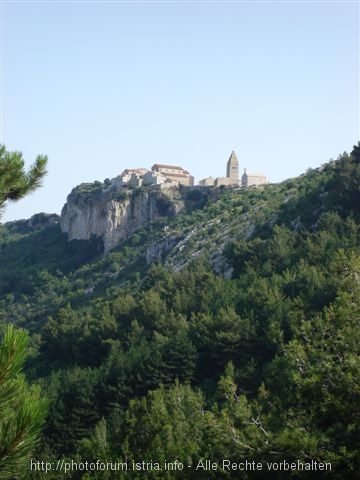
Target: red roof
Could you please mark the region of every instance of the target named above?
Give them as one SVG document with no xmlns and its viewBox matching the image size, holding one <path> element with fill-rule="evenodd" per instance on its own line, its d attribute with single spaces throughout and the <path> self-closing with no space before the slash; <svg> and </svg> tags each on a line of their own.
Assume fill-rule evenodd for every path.
<svg viewBox="0 0 360 480">
<path fill-rule="evenodd" d="M 154 164 L 152 167 L 152 169 L 165 168 L 175 169 L 180 170 L 187 174 L 189 173 L 181 167 L 172 165 L 158 164 Z"/>
</svg>

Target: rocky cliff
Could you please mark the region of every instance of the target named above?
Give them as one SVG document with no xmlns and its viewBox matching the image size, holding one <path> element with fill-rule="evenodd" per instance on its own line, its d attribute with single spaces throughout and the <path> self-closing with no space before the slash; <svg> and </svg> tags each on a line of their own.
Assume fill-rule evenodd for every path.
<svg viewBox="0 0 360 480">
<path fill-rule="evenodd" d="M 61 214 L 61 230 L 68 235 L 69 240 L 88 240 L 95 236 L 103 239 L 105 253 L 114 248 L 122 239 L 126 238 L 139 229 L 147 227 L 153 222 L 162 217 L 177 215 L 185 206 L 182 191 L 179 187 L 159 188 L 154 187 L 129 190 L 121 190 L 96 182 L 92 184 L 83 184 L 75 188 L 68 197 Z"/>
</svg>

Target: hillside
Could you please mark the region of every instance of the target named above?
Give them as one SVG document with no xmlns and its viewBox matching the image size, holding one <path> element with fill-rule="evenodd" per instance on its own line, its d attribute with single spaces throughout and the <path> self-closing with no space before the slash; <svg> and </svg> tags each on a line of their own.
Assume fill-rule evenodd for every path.
<svg viewBox="0 0 360 480">
<path fill-rule="evenodd" d="M 164 466 L 166 461 L 193 465 L 183 470 L 132 469 L 130 478 L 205 479 L 231 478 L 290 479 L 288 471 L 270 471 L 267 462 L 290 462 L 331 464 L 332 471 L 294 468 L 291 478 L 356 479 L 359 471 L 360 434 L 359 289 L 360 259 L 360 146 L 356 146 L 351 155 L 343 154 L 338 160 L 284 182 L 256 188 L 191 189 L 173 194 L 179 209 L 163 210 L 120 238 L 104 252 L 104 238 L 89 235 L 89 240 L 69 240 L 61 230 L 59 217 L 39 214 L 28 221 L 13 222 L 0 226 L 0 309 L 2 319 L 30 330 L 32 339 L 26 374 L 32 382 L 39 383 L 52 402 L 37 455 L 38 459 L 119 462 L 152 462 Z M 106 186 L 99 183 L 78 189 L 76 202 L 89 206 Z M 238 464 L 247 460 L 262 464 L 262 469 L 242 471 L 225 468 L 223 458 Z M 93 479 L 128 479 L 124 471 L 91 473 Z M 59 478 L 57 472 L 27 472 L 26 478 Z M 200 460 L 218 462 L 219 470 L 194 469 Z M 85 471 L 68 474 L 66 478 L 89 479 Z M 152 194 L 143 191 L 137 194 L 148 200 Z"/>
</svg>

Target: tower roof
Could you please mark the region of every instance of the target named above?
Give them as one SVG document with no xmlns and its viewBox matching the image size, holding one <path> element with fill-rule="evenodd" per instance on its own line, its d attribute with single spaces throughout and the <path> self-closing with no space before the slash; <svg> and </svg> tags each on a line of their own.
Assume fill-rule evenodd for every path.
<svg viewBox="0 0 360 480">
<path fill-rule="evenodd" d="M 229 158 L 228 162 L 231 163 L 237 163 L 238 165 L 238 162 L 236 154 L 234 150 L 233 150 Z"/>
</svg>

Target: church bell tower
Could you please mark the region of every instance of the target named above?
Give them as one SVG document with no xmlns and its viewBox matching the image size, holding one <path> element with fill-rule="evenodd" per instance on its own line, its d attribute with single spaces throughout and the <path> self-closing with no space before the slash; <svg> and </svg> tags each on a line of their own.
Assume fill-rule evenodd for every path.
<svg viewBox="0 0 360 480">
<path fill-rule="evenodd" d="M 227 166 L 226 177 L 229 178 L 237 184 L 239 180 L 239 163 L 237 159 L 235 151 L 232 151 L 232 152 L 229 159 L 227 163 Z"/>
</svg>

